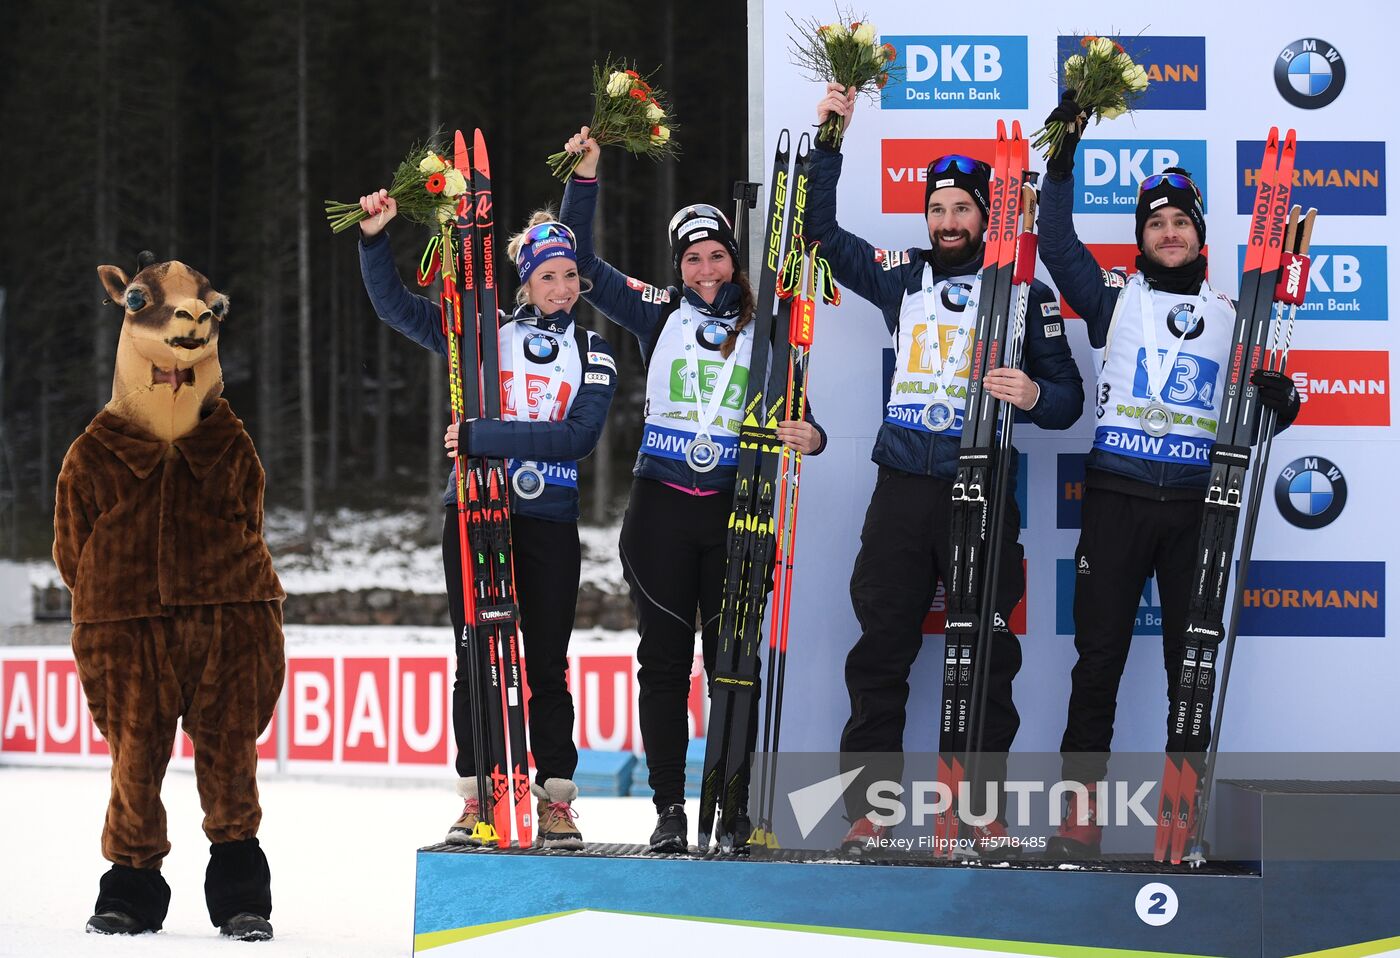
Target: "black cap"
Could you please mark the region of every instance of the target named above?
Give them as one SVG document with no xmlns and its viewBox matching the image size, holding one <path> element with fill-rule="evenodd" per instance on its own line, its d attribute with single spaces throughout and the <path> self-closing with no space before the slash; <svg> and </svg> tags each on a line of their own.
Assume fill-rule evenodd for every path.
<svg viewBox="0 0 1400 958">
<path fill-rule="evenodd" d="M 936 158 L 926 168 L 926 185 L 924 199 L 924 210 L 926 214 L 931 195 L 936 190 L 951 187 L 962 189 L 970 194 L 986 220 L 989 210 L 989 196 L 990 166 L 985 162 L 957 154 L 949 154 Z"/>
<path fill-rule="evenodd" d="M 1172 167 L 1144 179 L 1138 197 L 1136 211 L 1135 237 L 1138 248 L 1142 250 L 1143 236 L 1146 222 L 1155 211 L 1164 207 L 1175 207 L 1186 213 L 1192 221 L 1197 231 L 1199 244 L 1204 247 L 1206 240 L 1206 224 L 1200 192 L 1191 179 L 1188 171 L 1179 167 Z"/>
<path fill-rule="evenodd" d="M 736 272 L 741 269 L 739 249 L 729 220 L 719 209 L 707 204 L 695 204 L 683 208 L 674 215 L 669 226 L 669 237 L 673 255 L 673 265 L 679 275 L 682 255 L 693 244 L 707 240 L 719 241 L 731 254 Z"/>
</svg>

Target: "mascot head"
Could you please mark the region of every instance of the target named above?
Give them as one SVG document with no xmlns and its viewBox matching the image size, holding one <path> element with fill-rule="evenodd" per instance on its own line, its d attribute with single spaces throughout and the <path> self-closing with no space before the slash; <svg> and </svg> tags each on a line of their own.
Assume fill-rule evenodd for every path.
<svg viewBox="0 0 1400 958">
<path fill-rule="evenodd" d="M 220 329 L 228 309 L 228 298 L 214 289 L 204 275 L 177 261 L 155 263 L 155 255 L 144 251 L 138 258 L 138 272 L 130 280 L 118 266 L 98 266 L 98 274 L 113 303 L 124 308 L 124 317 L 117 350 L 112 397 L 106 408 L 167 442 L 189 433 L 220 396 L 223 384 L 217 349 Z"/>
</svg>

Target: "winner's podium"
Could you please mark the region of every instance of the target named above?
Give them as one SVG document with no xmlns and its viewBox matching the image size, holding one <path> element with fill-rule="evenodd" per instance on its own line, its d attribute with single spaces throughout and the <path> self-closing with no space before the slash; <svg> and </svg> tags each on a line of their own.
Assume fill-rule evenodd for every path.
<svg viewBox="0 0 1400 958">
<path fill-rule="evenodd" d="M 414 953 L 444 958 L 506 948 L 521 954 L 568 948 L 571 953 L 654 956 L 781 954 L 861 956 L 918 950 L 937 955 L 1000 953 L 1044 956 L 1153 954 L 1240 956 L 1377 956 L 1400 946 L 1400 783 L 1220 782 L 1216 810 L 1231 856 L 1193 868 L 1119 858 L 1074 866 L 1031 860 L 1000 864 L 845 858 L 834 852 L 756 850 L 750 859 L 721 856 L 651 856 L 640 846 L 592 845 L 580 852 L 485 850 L 438 844 L 418 851 Z M 1300 819 L 1313 822 L 1312 839 L 1290 843 Z M 1338 818 L 1331 842 L 1317 836 Z"/>
</svg>

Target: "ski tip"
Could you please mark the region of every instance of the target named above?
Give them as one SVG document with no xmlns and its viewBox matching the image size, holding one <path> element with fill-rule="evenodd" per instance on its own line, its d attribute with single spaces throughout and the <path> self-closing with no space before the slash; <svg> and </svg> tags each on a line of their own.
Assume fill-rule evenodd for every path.
<svg viewBox="0 0 1400 958">
<path fill-rule="evenodd" d="M 461 130 L 456 130 L 454 134 L 454 149 L 453 164 L 456 169 L 468 169 L 469 165 L 464 135 Z"/>
<path fill-rule="evenodd" d="M 1284 146 L 1285 150 L 1293 150 L 1296 146 L 1296 133 L 1294 129 L 1291 128 L 1287 130 L 1284 142 Z"/>
<path fill-rule="evenodd" d="M 789 129 L 783 127 L 778 134 L 776 149 L 780 152 L 786 153 L 790 150 L 791 142 Z"/>
<path fill-rule="evenodd" d="M 799 138 L 797 149 L 797 155 L 799 158 L 810 152 L 811 142 L 811 137 L 809 132 L 804 131 Z"/>
<path fill-rule="evenodd" d="M 1023 139 L 1021 127 L 1019 120 L 1013 120 L 1012 125 L 1012 130 L 1011 135 L 1013 140 L 1019 140 Z"/>
<path fill-rule="evenodd" d="M 1006 124 L 1004 119 L 997 119 L 997 140 L 1006 140 L 1007 138 Z"/>
<path fill-rule="evenodd" d="M 489 162 L 483 132 L 479 128 L 474 131 L 473 152 L 475 160 L 475 168 L 488 177 L 490 176 Z"/>
<path fill-rule="evenodd" d="M 1269 135 L 1266 144 L 1266 149 L 1277 148 L 1279 141 L 1278 127 L 1270 127 Z"/>
</svg>

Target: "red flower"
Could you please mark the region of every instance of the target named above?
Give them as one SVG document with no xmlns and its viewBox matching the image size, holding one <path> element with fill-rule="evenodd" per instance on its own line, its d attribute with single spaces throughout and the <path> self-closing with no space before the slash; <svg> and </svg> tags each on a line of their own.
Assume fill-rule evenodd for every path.
<svg viewBox="0 0 1400 958">
<path fill-rule="evenodd" d="M 660 125 L 656 125 L 651 128 L 651 136 L 660 136 Z"/>
<path fill-rule="evenodd" d="M 441 173 L 434 173 L 425 181 L 425 187 L 428 192 L 434 194 L 440 194 L 443 190 L 445 186 L 445 176 Z"/>
<path fill-rule="evenodd" d="M 635 71 L 629 69 L 629 70 L 622 71 L 627 75 L 635 79 L 640 79 L 640 75 Z"/>
<path fill-rule="evenodd" d="M 644 91 L 645 93 L 650 94 L 652 89 L 645 81 L 638 80 L 636 87 Z"/>
<path fill-rule="evenodd" d="M 881 73 L 876 76 L 876 84 L 878 89 L 882 89 L 888 81 L 888 74 L 884 72 Z"/>
<path fill-rule="evenodd" d="M 881 49 L 884 54 L 887 61 L 892 61 L 897 57 L 897 52 L 891 44 L 887 43 L 882 45 Z"/>
<path fill-rule="evenodd" d="M 629 96 L 640 101 L 645 102 L 648 98 L 646 92 L 638 88 L 634 88 L 629 92 Z"/>
<path fill-rule="evenodd" d="M 1081 40 L 1081 47 L 1086 48 L 1095 40 L 1099 38 L 1092 35 L 1085 35 Z"/>
<path fill-rule="evenodd" d="M 857 31 L 861 25 L 860 21 L 854 21 L 850 24 L 849 28 L 851 32 Z"/>
<path fill-rule="evenodd" d="M 1126 53 L 1125 49 L 1122 45 L 1115 41 L 1114 46 L 1118 53 Z"/>
</svg>

